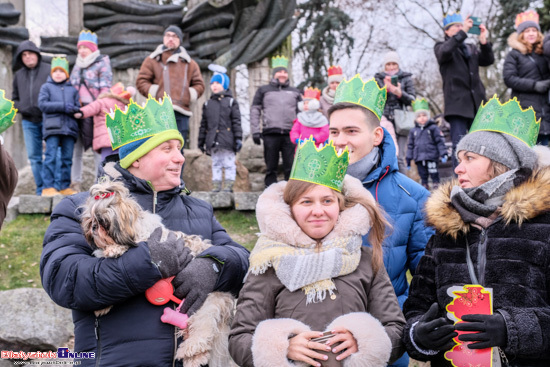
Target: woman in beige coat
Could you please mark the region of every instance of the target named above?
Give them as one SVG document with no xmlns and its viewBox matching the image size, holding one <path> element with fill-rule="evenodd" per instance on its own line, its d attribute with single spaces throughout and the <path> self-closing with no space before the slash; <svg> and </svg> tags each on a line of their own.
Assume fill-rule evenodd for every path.
<svg viewBox="0 0 550 367">
<path fill-rule="evenodd" d="M 272 185 L 259 197 L 256 212 L 261 234 L 250 258 L 250 271 L 240 295 L 236 314 L 230 334 L 229 345 L 231 356 L 239 366 L 335 366 L 354 367 L 383 366 L 401 356 L 403 349 L 401 338 L 405 322 L 392 286 L 382 262 L 382 243 L 386 223 L 381 212 L 370 193 L 354 177 L 346 176 L 340 192 L 323 185 L 292 179 Z M 368 233 L 372 247 L 363 247 L 360 239 Z M 326 331 L 335 336 L 321 342 L 314 341 Z"/>
</svg>

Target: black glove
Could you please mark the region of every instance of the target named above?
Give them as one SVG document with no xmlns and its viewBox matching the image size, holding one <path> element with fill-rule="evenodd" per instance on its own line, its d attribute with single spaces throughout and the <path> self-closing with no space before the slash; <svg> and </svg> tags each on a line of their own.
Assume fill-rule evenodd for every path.
<svg viewBox="0 0 550 367">
<path fill-rule="evenodd" d="M 234 147 L 236 152 L 240 152 L 240 151 L 242 148 L 242 140 L 240 139 L 236 139 L 235 142 Z"/>
<path fill-rule="evenodd" d="M 255 133 L 254 132 L 253 137 L 254 144 L 259 145 L 261 144 L 261 134 L 259 133 Z"/>
<path fill-rule="evenodd" d="M 475 314 L 465 315 L 461 319 L 466 322 L 456 324 L 454 329 L 462 331 L 475 331 L 478 333 L 471 333 L 460 335 L 458 339 L 464 342 L 477 342 L 468 345 L 468 349 L 481 349 L 493 347 L 504 347 L 507 343 L 507 330 L 504 318 L 499 312 L 492 315 Z"/>
<path fill-rule="evenodd" d="M 452 348 L 455 344 L 452 339 L 458 335 L 455 331 L 455 328 L 451 321 L 444 317 L 437 318 L 439 309 L 438 303 L 434 303 L 427 312 L 426 312 L 415 326 L 413 336 L 416 343 L 421 349 L 431 350 L 446 351 Z"/>
<path fill-rule="evenodd" d="M 537 93 L 543 93 L 547 92 L 550 88 L 550 79 L 546 80 L 544 80 L 535 82 L 534 88 Z"/>
<path fill-rule="evenodd" d="M 78 108 L 72 104 L 68 103 L 66 103 L 65 106 L 65 113 L 68 114 L 72 114 L 79 110 L 78 109 Z"/>
<path fill-rule="evenodd" d="M 208 295 L 214 290 L 219 274 L 219 265 L 215 260 L 208 258 L 194 258 L 182 271 L 177 274 L 172 283 L 176 287 L 174 294 L 176 297 L 185 299 L 181 309 L 181 313 L 186 313 L 190 316 L 200 308 Z"/>
<path fill-rule="evenodd" d="M 162 232 L 162 228 L 159 227 L 154 230 L 147 241 L 147 244 L 149 248 L 152 262 L 157 266 L 163 278 L 167 278 L 177 274 L 180 270 L 185 268 L 188 263 L 193 259 L 190 249 L 184 246 L 185 242 L 183 238 L 178 239 L 174 232 L 169 233 L 165 241 L 161 242 Z"/>
</svg>

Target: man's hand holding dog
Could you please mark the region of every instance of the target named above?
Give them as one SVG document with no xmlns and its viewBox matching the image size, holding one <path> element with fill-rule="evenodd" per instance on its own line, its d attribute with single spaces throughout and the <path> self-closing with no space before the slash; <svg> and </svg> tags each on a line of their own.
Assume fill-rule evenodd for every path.
<svg viewBox="0 0 550 367">
<path fill-rule="evenodd" d="M 219 265 L 215 260 L 208 258 L 201 258 L 197 257 L 192 261 L 176 276 L 172 282 L 176 289 L 174 295 L 179 298 L 185 298 L 182 307 L 181 312 L 186 313 L 190 316 L 200 308 L 209 294 L 215 289 L 220 269 Z"/>
<path fill-rule="evenodd" d="M 177 274 L 182 269 L 186 267 L 193 258 L 189 248 L 185 247 L 185 242 L 183 238 L 178 238 L 175 233 L 171 232 L 167 236 L 166 240 L 161 242 L 162 232 L 162 228 L 155 229 L 147 241 L 149 248 L 152 262 L 157 266 L 163 278 L 167 278 Z"/>
</svg>

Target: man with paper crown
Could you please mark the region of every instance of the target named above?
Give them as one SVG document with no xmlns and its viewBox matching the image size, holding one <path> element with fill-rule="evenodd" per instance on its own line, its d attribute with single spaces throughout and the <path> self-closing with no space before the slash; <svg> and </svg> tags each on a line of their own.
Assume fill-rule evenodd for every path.
<svg viewBox="0 0 550 367">
<path fill-rule="evenodd" d="M 299 90 L 290 86 L 288 75 L 288 59 L 283 56 L 277 56 L 272 59 L 272 78 L 269 84 L 260 87 L 256 92 L 251 106 L 250 117 L 250 127 L 254 143 L 260 146 L 262 138 L 264 145 L 264 158 L 266 165 L 265 187 L 277 182 L 277 170 L 280 155 L 282 155 L 285 181 L 289 179 L 294 155 L 295 145 L 291 141 L 289 135 L 298 112 L 298 103 L 302 98 Z"/>
<path fill-rule="evenodd" d="M 14 162 L 12 158 L 6 150 L 4 146 L 4 141 L 2 135 L 0 135 L 0 228 L 6 216 L 7 207 L 15 189 L 18 179 L 18 173 Z M 14 124 L 15 116 L 17 112 L 12 101 L 5 99 L 5 91 L 0 89 L 0 134 L 1 134 Z"/>
<path fill-rule="evenodd" d="M 163 42 L 142 62 L 136 82 L 136 86 L 139 92 L 146 97 L 150 95 L 157 99 L 161 98 L 165 93 L 171 97 L 178 129 L 186 140 L 189 133 L 189 119 L 192 114 L 191 107 L 203 93 L 206 88 L 201 74 L 199 65 L 191 58 L 186 49 L 182 46 L 183 34 L 178 25 L 171 25 L 165 29 L 163 36 Z"/>
<path fill-rule="evenodd" d="M 258 199 L 256 214 L 261 234 L 250 256 L 251 267 L 240 296 L 229 340 L 229 352 L 239 366 L 248 367 L 287 366 L 316 366 L 318 360 L 327 367 L 364 366 L 385 366 L 387 362 L 396 360 L 403 353 L 402 336 L 403 317 L 394 291 L 384 268 L 382 247 L 386 222 L 383 213 L 371 195 L 356 178 L 346 175 L 349 153 L 347 149 L 337 151 L 331 142 L 318 149 L 312 138 L 298 145 L 289 181 L 283 181 L 269 186 Z M 314 339 L 321 336 L 323 331 L 333 334 L 322 341 Z M 368 235 L 370 246 L 362 246 L 363 237 Z"/>
<path fill-rule="evenodd" d="M 502 104 L 496 96 L 480 107 L 469 133 L 460 140 L 457 147 L 459 165 L 454 169 L 459 179 L 447 183 L 434 192 L 426 204 L 427 222 L 437 230 L 431 239 L 412 279 L 409 297 L 403 306 L 407 322 L 405 341 L 410 356 L 423 361 L 430 360 L 432 366 L 482 365 L 503 366 L 548 366 L 550 362 L 550 283 L 550 178 L 550 149 L 535 145 L 540 125 L 532 108 L 523 110 L 515 98 Z M 461 288 L 465 285 L 481 285 L 490 293 L 492 304 L 489 312 L 480 312 L 475 303 L 483 298 L 454 298 L 465 305 L 457 317 L 463 321 L 455 324 L 448 317 L 449 305 L 453 300 L 449 289 Z M 472 360 L 484 348 L 492 348 L 492 365 L 490 355 L 483 363 Z M 452 339 L 464 331 L 472 331 L 458 336 L 458 347 Z M 463 349 L 465 342 L 472 343 Z"/>
<path fill-rule="evenodd" d="M 461 137 L 465 135 L 470 127 L 481 102 L 485 100 L 485 88 L 479 76 L 479 66 L 491 66 L 494 62 L 494 56 L 491 43 L 487 38 L 487 28 L 482 24 L 480 25 L 479 46 L 465 42 L 468 36 L 468 31 L 473 27 L 473 21 L 469 16 L 464 22 L 460 14 L 453 13 L 446 16 L 443 21 L 445 39 L 436 43 L 434 47 L 435 54 L 439 65 L 443 82 L 444 104 L 444 117 L 450 124 L 453 149 L 452 159 L 454 168 L 458 164 L 456 160 L 456 146 Z"/>
<path fill-rule="evenodd" d="M 424 225 L 422 209 L 429 192 L 420 185 L 399 172 L 395 144 L 388 132 L 380 126 L 380 119 L 383 113 L 386 100 L 386 88 L 380 89 L 374 78 L 364 82 L 358 74 L 350 80 L 344 80 L 337 88 L 334 104 L 328 111 L 330 126 L 330 138 L 339 150 L 347 146 L 350 151 L 350 163 L 347 174 L 359 179 L 388 214 L 392 228 L 384 242 L 384 263 L 401 307 L 408 294 L 407 270 L 414 274 L 417 265 L 424 252 L 425 246 L 434 231 Z M 408 357 L 404 356 L 395 365 L 405 367 L 408 363 Z M 366 238 L 364 244 L 368 245 Z"/>
<path fill-rule="evenodd" d="M 120 148 L 120 162 L 109 162 L 104 167 L 104 176 L 123 182 L 142 208 L 159 215 L 168 229 L 200 236 L 214 245 L 191 261 L 189 251 L 182 251 L 183 243 L 170 237 L 163 241 L 153 234 L 148 241 L 139 243 L 118 258 L 95 258 L 84 237 L 80 225 L 81 208 L 90 193 L 81 193 L 64 200 L 54 208 L 51 223 L 46 232 L 40 268 L 44 288 L 57 304 L 72 309 L 75 326 L 75 352 L 94 352 L 104 366 L 124 365 L 141 366 L 173 366 L 176 348 L 175 327 L 161 322 L 164 307 L 155 306 L 147 301 L 144 292 L 163 277 L 179 274 L 173 282 L 176 297 L 187 299 L 181 310 L 191 315 L 201 306 L 208 294 L 214 290 L 238 294 L 248 267 L 248 251 L 232 240 L 214 216 L 211 205 L 201 200 L 191 197 L 180 177 L 184 159 L 180 151 L 184 141 L 178 131 L 170 98 L 166 97 L 161 101 L 149 98 L 144 108 L 131 101 L 125 112 L 118 109 L 108 115 L 106 122 L 114 149 Z M 112 311 L 98 319 L 93 312 L 114 304 Z M 97 360 L 79 360 L 83 366 L 94 366 Z"/>
</svg>

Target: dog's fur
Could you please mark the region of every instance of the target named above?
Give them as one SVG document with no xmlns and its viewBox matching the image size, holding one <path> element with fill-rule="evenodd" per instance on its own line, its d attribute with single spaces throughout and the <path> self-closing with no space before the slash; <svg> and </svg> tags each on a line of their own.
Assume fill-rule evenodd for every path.
<svg viewBox="0 0 550 367">
<path fill-rule="evenodd" d="M 120 182 L 104 179 L 90 188 L 90 195 L 83 207 L 84 211 L 81 220 L 82 228 L 87 241 L 94 250 L 94 256 L 115 258 L 120 256 L 130 248 L 142 241 L 146 241 L 154 230 L 159 227 L 163 228 L 161 241 L 165 240 L 171 231 L 164 227 L 161 216 L 143 210 L 140 206 L 131 196 L 128 189 Z M 232 362 L 228 352 L 228 334 L 233 315 L 234 304 L 235 298 L 228 293 L 214 292 L 209 294 L 204 303 L 188 321 L 188 328 L 180 332 L 184 337 L 184 342 L 177 348 L 176 359 L 183 359 L 184 366 L 198 367 L 204 364 L 208 364 L 212 367 L 230 366 Z M 212 245 L 197 235 L 187 235 L 181 232 L 172 232 L 185 240 L 185 246 L 191 250 L 192 255 L 196 256 Z M 112 305 L 102 310 L 94 311 L 97 317 L 108 313 Z"/>
</svg>

